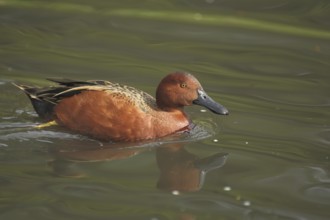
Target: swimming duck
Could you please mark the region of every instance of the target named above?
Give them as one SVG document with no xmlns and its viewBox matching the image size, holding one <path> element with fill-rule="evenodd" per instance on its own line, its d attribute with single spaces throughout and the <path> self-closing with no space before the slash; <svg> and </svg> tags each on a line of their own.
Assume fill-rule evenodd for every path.
<svg viewBox="0 0 330 220">
<path fill-rule="evenodd" d="M 132 142 L 153 139 L 163 137 L 180 131 L 189 130 L 191 122 L 184 110 L 184 106 L 188 106 L 193 104 L 200 105 L 205 107 L 215 114 L 228 115 L 228 110 L 208 96 L 197 79 L 193 75 L 183 72 L 175 72 L 164 77 L 159 84 L 156 93 L 156 99 L 147 93 L 132 87 L 111 82 L 98 80 L 86 81 L 78 81 L 66 79 L 47 79 L 60 85 L 57 86 L 42 88 L 34 87 L 23 85 L 15 85 L 19 88 L 24 91 L 31 101 L 34 108 L 39 117 L 47 121 L 53 121 L 75 132 L 95 138 L 104 141 L 127 141 Z"/>
</svg>

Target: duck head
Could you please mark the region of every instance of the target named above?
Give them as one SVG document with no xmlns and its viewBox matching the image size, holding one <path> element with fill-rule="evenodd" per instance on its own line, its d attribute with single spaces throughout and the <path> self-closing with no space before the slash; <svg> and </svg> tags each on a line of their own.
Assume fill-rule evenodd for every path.
<svg viewBox="0 0 330 220">
<path fill-rule="evenodd" d="M 159 84 L 156 93 L 156 101 L 159 108 L 166 111 L 171 111 L 177 109 L 183 108 L 185 106 L 194 105 L 192 104 L 203 106 L 211 111 L 216 114 L 225 115 L 229 114 L 228 110 L 222 105 L 213 100 L 204 90 L 198 80 L 192 75 L 188 73 L 182 72 L 175 72 L 164 77 Z"/>
</svg>

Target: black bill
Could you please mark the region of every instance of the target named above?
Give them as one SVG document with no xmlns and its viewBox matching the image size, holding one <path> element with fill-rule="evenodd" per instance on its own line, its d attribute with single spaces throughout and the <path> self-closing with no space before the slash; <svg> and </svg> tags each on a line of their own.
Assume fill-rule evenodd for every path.
<svg viewBox="0 0 330 220">
<path fill-rule="evenodd" d="M 223 106 L 220 104 L 216 102 L 210 97 L 206 94 L 207 93 L 203 90 L 198 89 L 198 98 L 192 102 L 194 104 L 202 106 L 203 106 L 211 111 L 216 114 L 224 115 L 228 115 L 229 113 L 227 109 Z"/>
</svg>

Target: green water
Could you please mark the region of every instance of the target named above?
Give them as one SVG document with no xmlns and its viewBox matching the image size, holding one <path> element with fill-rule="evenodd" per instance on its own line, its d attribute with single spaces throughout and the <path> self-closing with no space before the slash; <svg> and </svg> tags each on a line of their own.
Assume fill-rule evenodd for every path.
<svg viewBox="0 0 330 220">
<path fill-rule="evenodd" d="M 181 219 L 329 219 L 330 197 L 330 73 L 330 2 L 325 0 L 250 0 L 137 1 L 74 1 L 21 1 L 1 0 L 0 6 L 0 219 L 148 219 L 152 220 Z M 140 144 L 136 147 L 113 149 L 111 145 L 86 138 L 59 128 L 37 130 L 32 127 L 40 123 L 26 96 L 10 83 L 15 82 L 42 85 L 49 85 L 45 77 L 62 77 L 78 79 L 102 79 L 128 84 L 153 94 L 160 79 L 168 73 L 177 70 L 189 71 L 198 78 L 209 95 L 229 109 L 230 115 L 225 117 L 202 111 L 197 105 L 185 109 L 199 127 L 192 135 L 153 143 Z"/>
</svg>

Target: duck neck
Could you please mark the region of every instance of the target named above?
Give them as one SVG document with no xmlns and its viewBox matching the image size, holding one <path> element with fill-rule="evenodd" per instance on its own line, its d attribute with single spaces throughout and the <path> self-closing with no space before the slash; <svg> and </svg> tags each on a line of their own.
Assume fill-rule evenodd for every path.
<svg viewBox="0 0 330 220">
<path fill-rule="evenodd" d="M 181 113 L 185 115 L 186 115 L 184 111 L 183 105 L 182 107 L 174 107 L 164 106 L 157 104 L 158 108 L 163 111 L 168 112 L 176 113 L 181 114 Z"/>
<path fill-rule="evenodd" d="M 165 90 L 167 89 L 167 88 L 160 85 L 157 89 L 156 94 L 156 101 L 157 107 L 163 111 L 170 112 L 180 111 L 183 112 L 183 107 L 185 106 L 178 106 L 172 98 L 172 96 L 171 92 Z"/>
<path fill-rule="evenodd" d="M 185 130 L 190 123 L 189 119 L 183 110 L 179 109 L 173 109 L 166 111 L 162 109 L 161 110 L 158 114 L 158 116 L 155 120 L 153 124 L 154 124 L 156 129 L 158 132 L 158 136 L 160 137 L 177 132 L 183 130 Z"/>
</svg>

